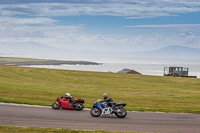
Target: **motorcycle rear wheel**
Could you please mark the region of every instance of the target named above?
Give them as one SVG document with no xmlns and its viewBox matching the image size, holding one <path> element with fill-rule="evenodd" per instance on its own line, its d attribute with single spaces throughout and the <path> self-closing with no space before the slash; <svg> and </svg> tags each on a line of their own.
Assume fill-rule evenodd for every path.
<svg viewBox="0 0 200 133">
<path fill-rule="evenodd" d="M 60 109 L 61 105 L 62 104 L 54 102 L 52 105 L 52 108 L 55 109 Z"/>
<path fill-rule="evenodd" d="M 84 106 L 83 104 L 78 104 L 73 108 L 78 111 L 83 110 Z"/>
<path fill-rule="evenodd" d="M 115 115 L 119 118 L 123 118 L 127 115 L 127 111 L 123 108 L 121 108 L 117 109 L 121 111 L 117 112 L 119 111 L 115 112 Z"/>
<path fill-rule="evenodd" d="M 98 108 L 92 108 L 90 112 L 90 114 L 94 117 L 99 117 L 101 115 L 102 111 Z"/>
</svg>

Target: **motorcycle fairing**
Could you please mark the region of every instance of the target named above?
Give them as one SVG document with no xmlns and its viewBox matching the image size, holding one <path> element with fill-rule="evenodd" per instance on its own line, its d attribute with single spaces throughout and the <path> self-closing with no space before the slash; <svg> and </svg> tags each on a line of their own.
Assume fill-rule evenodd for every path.
<svg viewBox="0 0 200 133">
<path fill-rule="evenodd" d="M 126 103 L 119 103 L 114 106 L 119 106 L 123 107 L 126 106 Z"/>
<path fill-rule="evenodd" d="M 76 99 L 75 102 L 78 103 L 82 103 L 83 104 L 84 103 L 84 99 Z"/>
<path fill-rule="evenodd" d="M 111 108 L 109 107 L 105 107 L 107 108 L 103 108 L 102 111 L 102 116 L 103 114 L 106 115 L 110 115 L 111 113 Z"/>
<path fill-rule="evenodd" d="M 101 103 L 96 103 L 98 102 L 94 103 L 93 107 L 101 108 Z"/>
<path fill-rule="evenodd" d="M 61 105 L 62 108 L 65 109 L 72 109 L 73 111 L 74 107 L 71 106 L 69 102 L 71 101 L 67 100 L 60 99 Z"/>
<path fill-rule="evenodd" d="M 92 106 L 95 107 L 96 107 L 100 109 L 106 108 L 110 107 L 106 104 L 98 103 L 97 102 Z"/>
</svg>

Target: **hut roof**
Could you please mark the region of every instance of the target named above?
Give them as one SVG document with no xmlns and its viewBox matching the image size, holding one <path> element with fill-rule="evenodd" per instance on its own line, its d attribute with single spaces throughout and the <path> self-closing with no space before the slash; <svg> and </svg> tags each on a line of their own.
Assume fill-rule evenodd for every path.
<svg viewBox="0 0 200 133">
<path fill-rule="evenodd" d="M 130 69 L 124 69 L 116 73 L 122 73 L 135 74 L 140 74 L 140 75 L 142 74 L 134 70 Z"/>
</svg>

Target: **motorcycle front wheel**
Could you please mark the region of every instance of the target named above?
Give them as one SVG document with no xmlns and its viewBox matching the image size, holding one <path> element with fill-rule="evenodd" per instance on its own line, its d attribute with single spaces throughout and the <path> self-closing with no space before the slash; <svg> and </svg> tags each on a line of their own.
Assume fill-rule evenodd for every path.
<svg viewBox="0 0 200 133">
<path fill-rule="evenodd" d="M 84 107 L 84 105 L 82 104 L 78 104 L 73 108 L 78 111 L 79 111 L 83 109 Z"/>
<path fill-rule="evenodd" d="M 119 108 L 115 113 L 115 115 L 119 118 L 123 118 L 127 115 L 127 111 L 123 108 Z"/>
<path fill-rule="evenodd" d="M 100 116 L 102 111 L 98 108 L 92 108 L 90 112 L 90 114 L 94 117 L 99 117 Z"/>
<path fill-rule="evenodd" d="M 61 105 L 60 103 L 55 102 L 52 104 L 52 108 L 55 109 L 60 109 Z"/>
</svg>

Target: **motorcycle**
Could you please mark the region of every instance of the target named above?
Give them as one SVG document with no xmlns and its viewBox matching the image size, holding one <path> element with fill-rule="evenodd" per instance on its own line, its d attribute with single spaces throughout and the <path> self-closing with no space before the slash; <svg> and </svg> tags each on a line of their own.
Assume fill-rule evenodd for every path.
<svg viewBox="0 0 200 133">
<path fill-rule="evenodd" d="M 99 117 L 101 115 L 109 115 L 114 114 L 119 118 L 123 118 L 127 115 L 127 111 L 122 107 L 126 106 L 126 103 L 119 103 L 115 105 L 115 110 L 114 110 L 105 103 L 101 103 L 101 99 L 97 100 L 94 104 L 93 107 L 90 112 L 90 114 L 94 117 Z"/>
<path fill-rule="evenodd" d="M 74 102 L 73 103 L 69 101 L 71 100 L 63 97 L 58 97 L 56 101 L 56 102 L 53 103 L 52 106 L 53 109 L 58 109 L 62 108 L 63 109 L 67 109 L 74 110 L 74 109 L 79 111 L 83 109 L 84 107 L 83 103 L 84 105 L 84 99 L 74 99 Z"/>
</svg>

